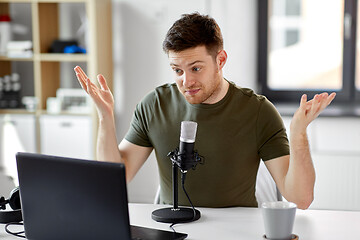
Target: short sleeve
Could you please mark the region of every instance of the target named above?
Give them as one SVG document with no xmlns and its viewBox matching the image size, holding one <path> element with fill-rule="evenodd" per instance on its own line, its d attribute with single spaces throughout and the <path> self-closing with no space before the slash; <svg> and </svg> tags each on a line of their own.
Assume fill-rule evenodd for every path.
<svg viewBox="0 0 360 240">
<path fill-rule="evenodd" d="M 125 134 L 125 139 L 132 143 L 140 146 L 149 147 L 153 147 L 153 146 L 148 136 L 149 128 L 150 120 L 151 122 L 153 111 L 154 95 L 155 94 L 151 93 L 144 97 L 144 99 L 139 103 L 138 103 L 134 111 L 131 123 L 130 122 L 130 127 L 126 135 Z"/>
<path fill-rule="evenodd" d="M 264 161 L 287 155 L 289 155 L 289 143 L 285 128 L 282 119 L 280 115 L 273 104 L 265 98 L 263 98 L 259 110 L 257 121 L 257 129 L 256 129 L 258 149 L 258 153 L 262 160 Z"/>
</svg>

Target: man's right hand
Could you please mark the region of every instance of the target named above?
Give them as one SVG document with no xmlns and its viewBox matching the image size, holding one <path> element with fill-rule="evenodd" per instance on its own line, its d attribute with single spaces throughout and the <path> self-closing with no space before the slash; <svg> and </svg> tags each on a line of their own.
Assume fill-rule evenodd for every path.
<svg viewBox="0 0 360 240">
<path fill-rule="evenodd" d="M 99 116 L 100 119 L 102 119 L 106 117 L 106 116 L 113 115 L 114 103 L 114 99 L 112 94 L 106 82 L 106 80 L 103 75 L 99 74 L 97 77 L 97 79 L 101 88 L 98 87 L 93 83 L 91 81 L 87 76 L 83 70 L 78 66 L 77 65 L 74 69 L 75 72 L 78 80 L 83 89 L 88 93 L 93 100 L 96 106 Z"/>
</svg>

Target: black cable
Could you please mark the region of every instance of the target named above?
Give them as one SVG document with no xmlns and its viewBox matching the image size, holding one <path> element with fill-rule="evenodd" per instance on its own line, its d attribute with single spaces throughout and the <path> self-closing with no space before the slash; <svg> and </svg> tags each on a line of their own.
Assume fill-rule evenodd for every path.
<svg viewBox="0 0 360 240">
<path fill-rule="evenodd" d="M 185 188 L 185 184 L 186 172 L 182 172 L 181 176 L 182 188 L 192 208 L 193 212 L 193 220 L 192 220 L 193 222 L 196 218 L 196 212 L 194 207 L 187 192 Z"/>
<path fill-rule="evenodd" d="M 193 217 L 192 221 L 194 221 L 196 217 L 196 213 L 195 208 L 192 203 L 188 194 L 185 188 L 185 184 L 186 172 L 184 172 L 186 171 L 182 172 L 181 176 L 182 188 L 192 208 L 193 212 Z M 173 223 L 169 226 L 173 231 L 175 234 L 176 232 L 173 226 L 179 223 Z"/>
<path fill-rule="evenodd" d="M 19 235 L 21 234 L 24 234 L 25 232 L 26 231 L 13 232 L 8 229 L 9 226 L 14 225 L 18 225 L 23 226 L 23 223 L 16 222 L 12 222 L 5 225 L 5 230 L 7 233 L 17 237 L 23 238 L 27 238 L 23 235 Z"/>
<path fill-rule="evenodd" d="M 173 231 L 175 233 L 177 233 L 174 228 L 173 226 L 177 223 L 173 223 L 169 226 Z"/>
</svg>

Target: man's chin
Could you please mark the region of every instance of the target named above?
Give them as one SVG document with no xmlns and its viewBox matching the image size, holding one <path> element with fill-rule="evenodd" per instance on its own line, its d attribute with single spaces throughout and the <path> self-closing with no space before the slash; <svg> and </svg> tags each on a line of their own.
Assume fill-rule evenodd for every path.
<svg viewBox="0 0 360 240">
<path fill-rule="evenodd" d="M 203 102 L 198 99 L 193 97 L 185 97 L 186 101 L 191 104 L 199 104 Z"/>
</svg>

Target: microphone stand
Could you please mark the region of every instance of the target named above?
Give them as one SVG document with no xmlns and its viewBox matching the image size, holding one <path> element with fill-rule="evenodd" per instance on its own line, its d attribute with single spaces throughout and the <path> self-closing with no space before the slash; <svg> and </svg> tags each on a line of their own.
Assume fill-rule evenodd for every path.
<svg viewBox="0 0 360 240">
<path fill-rule="evenodd" d="M 178 163 L 177 159 L 179 158 L 178 149 L 174 151 L 169 153 L 169 155 L 172 161 L 172 179 L 173 201 L 173 207 L 159 209 L 152 212 L 152 219 L 159 222 L 168 223 L 185 223 L 195 221 L 200 218 L 200 212 L 193 207 L 192 208 L 180 207 L 178 205 Z M 182 171 L 183 174 L 186 174 L 187 171 Z M 181 183 L 184 184 L 184 181 Z"/>
</svg>

